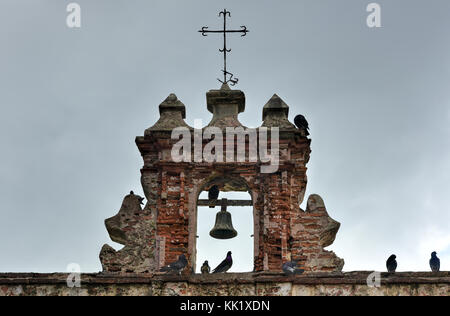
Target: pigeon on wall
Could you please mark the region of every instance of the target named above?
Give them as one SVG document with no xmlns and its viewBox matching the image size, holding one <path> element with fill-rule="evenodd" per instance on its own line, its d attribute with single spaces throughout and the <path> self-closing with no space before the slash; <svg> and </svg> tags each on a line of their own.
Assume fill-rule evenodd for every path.
<svg viewBox="0 0 450 316">
<path fill-rule="evenodd" d="M 395 272 L 397 267 L 396 255 L 392 255 L 387 259 L 386 264 L 386 265 L 388 272 Z"/>
<path fill-rule="evenodd" d="M 184 254 L 183 254 L 179 256 L 178 260 L 170 264 L 165 266 L 160 269 L 160 272 L 175 272 L 179 274 L 181 274 L 181 273 L 187 265 L 187 260 Z"/>
<path fill-rule="evenodd" d="M 208 194 L 208 198 L 210 202 L 214 202 L 218 199 L 219 193 L 219 189 L 217 185 L 214 185 L 209 189 Z M 214 208 L 214 205 L 210 205 L 209 208 Z"/>
<path fill-rule="evenodd" d="M 209 274 L 210 272 L 210 267 L 207 260 L 203 263 L 203 264 L 201 268 L 201 273 L 204 274 Z"/>
<path fill-rule="evenodd" d="M 283 271 L 286 275 L 299 274 L 301 274 L 306 271 L 303 269 L 299 269 L 297 265 L 297 261 L 287 261 L 289 262 L 285 262 L 282 267 Z"/>
<path fill-rule="evenodd" d="M 430 267 L 433 272 L 439 272 L 440 270 L 440 260 L 437 256 L 436 252 L 434 250 L 431 254 L 431 259 L 429 261 Z"/>
<path fill-rule="evenodd" d="M 230 255 L 232 255 L 231 251 L 228 251 L 226 258 L 213 270 L 213 273 L 220 273 L 227 272 L 231 267 L 233 263 L 232 256 Z"/>
<path fill-rule="evenodd" d="M 304 116 L 299 114 L 294 119 L 294 124 L 296 125 L 298 129 L 301 129 L 305 131 L 307 137 L 309 134 L 309 125 L 307 121 Z"/>
<path fill-rule="evenodd" d="M 296 261 L 287 261 L 289 262 L 285 262 L 282 266 L 282 269 L 283 271 L 286 275 L 301 274 L 304 272 L 304 269 L 299 269 Z"/>
</svg>

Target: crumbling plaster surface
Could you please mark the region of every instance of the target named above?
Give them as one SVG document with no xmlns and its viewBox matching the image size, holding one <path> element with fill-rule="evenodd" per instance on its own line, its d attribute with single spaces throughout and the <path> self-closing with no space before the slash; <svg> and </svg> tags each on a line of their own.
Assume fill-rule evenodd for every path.
<svg viewBox="0 0 450 316">
<path fill-rule="evenodd" d="M 377 288 L 367 286 L 366 280 L 371 271 L 359 271 L 344 273 L 310 273 L 298 276 L 285 276 L 280 273 L 236 273 L 209 275 L 188 275 L 134 274 L 81 274 L 81 288 L 69 288 L 66 284 L 67 274 L 0 273 L 0 296 L 58 296 L 87 295 L 110 296 L 118 295 L 129 296 L 169 296 L 173 295 L 192 296 L 299 296 L 381 296 L 385 295 L 394 296 L 448 296 L 450 292 L 450 272 L 433 273 L 429 272 L 404 272 L 392 274 L 381 273 L 381 286 Z"/>
</svg>

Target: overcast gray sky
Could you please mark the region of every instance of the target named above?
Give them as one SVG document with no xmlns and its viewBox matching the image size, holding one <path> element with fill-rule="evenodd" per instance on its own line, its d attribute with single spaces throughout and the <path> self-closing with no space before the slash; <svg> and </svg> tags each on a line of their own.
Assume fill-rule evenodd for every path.
<svg viewBox="0 0 450 316">
<path fill-rule="evenodd" d="M 234 35 L 230 40 L 229 70 L 240 79 L 238 87 L 246 93 L 246 110 L 239 118 L 244 125 L 256 127 L 261 124 L 262 107 L 275 92 L 290 106 L 290 119 L 300 112 L 306 116 L 311 126 L 312 152 L 308 173 L 307 195 L 317 193 L 323 197 L 330 215 L 343 224 L 331 249 L 346 261 L 345 270 L 385 270 L 385 260 L 392 253 L 398 254 L 399 270 L 428 270 L 430 251 L 437 250 L 443 270 L 450 270 L 450 35 L 450 2 L 446 0 L 411 0 L 377 1 L 381 6 L 382 27 L 374 29 L 366 26 L 366 5 L 373 1 L 296 0 L 270 1 L 266 0 L 226 1 L 80 0 L 82 24 L 80 30 L 66 27 L 66 5 L 71 1 L 39 0 L 0 0 L 0 271 L 29 271 L 42 272 L 65 271 L 68 263 L 78 262 L 84 272 L 101 270 L 98 254 L 103 244 L 118 245 L 110 242 L 103 220 L 116 214 L 125 195 L 132 189 L 143 196 L 139 171 L 143 163 L 133 139 L 158 120 L 158 105 L 173 91 L 186 106 L 187 121 L 191 126 L 197 117 L 208 123 L 212 116 L 206 109 L 205 91 L 219 88 L 221 36 L 202 37 L 197 31 L 203 26 L 220 27 L 222 22 L 216 15 L 225 7 L 232 12 L 231 27 L 246 25 L 250 31 L 244 39 Z M 232 210 L 234 223 L 242 238 L 219 247 L 201 238 L 212 228 L 215 212 L 202 216 L 199 231 L 199 262 L 207 255 L 212 265 L 221 261 L 229 247 L 235 255 L 235 271 L 249 270 L 252 253 L 250 211 Z"/>
</svg>

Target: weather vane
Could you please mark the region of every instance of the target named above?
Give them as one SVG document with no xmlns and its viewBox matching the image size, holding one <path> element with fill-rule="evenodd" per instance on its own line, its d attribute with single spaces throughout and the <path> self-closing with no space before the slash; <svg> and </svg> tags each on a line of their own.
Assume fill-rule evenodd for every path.
<svg viewBox="0 0 450 316">
<path fill-rule="evenodd" d="M 231 49 L 227 49 L 226 42 L 226 37 L 227 33 L 242 33 L 241 37 L 245 36 L 248 31 L 246 26 L 241 26 L 241 30 L 226 30 L 226 20 L 227 14 L 230 18 L 231 16 L 230 12 L 225 9 L 219 13 L 219 17 L 223 15 L 224 23 L 223 30 L 208 30 L 208 27 L 204 27 L 198 32 L 201 32 L 203 36 L 207 36 L 207 33 L 223 33 L 223 37 L 224 41 L 223 49 L 218 50 L 224 54 L 224 67 L 222 71 L 223 73 L 223 80 L 217 79 L 224 84 L 229 82 L 233 86 L 238 83 L 238 78 L 233 78 L 233 74 L 227 71 L 227 65 L 226 61 L 227 53 L 231 52 Z"/>
</svg>

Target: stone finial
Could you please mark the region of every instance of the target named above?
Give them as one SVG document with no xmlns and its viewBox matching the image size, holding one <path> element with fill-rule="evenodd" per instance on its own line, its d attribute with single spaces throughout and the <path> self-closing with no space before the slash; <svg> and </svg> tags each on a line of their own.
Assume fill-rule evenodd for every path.
<svg viewBox="0 0 450 316">
<path fill-rule="evenodd" d="M 154 125 L 145 131 L 145 135 L 152 131 L 170 131 L 177 127 L 189 127 L 184 120 L 186 115 L 185 105 L 179 100 L 175 94 L 171 93 L 159 106 L 160 118 Z"/>
<path fill-rule="evenodd" d="M 223 83 L 220 90 L 226 90 L 231 91 L 231 89 L 227 83 Z"/>
<path fill-rule="evenodd" d="M 242 126 L 238 119 L 238 114 L 243 112 L 245 109 L 245 96 L 243 92 L 239 90 L 231 90 L 227 84 L 223 84 L 220 90 L 211 90 L 206 94 L 207 100 L 207 109 L 214 115 L 208 126 L 216 126 L 221 128 L 230 127 L 237 127 Z"/>
<path fill-rule="evenodd" d="M 135 194 L 131 191 L 124 199 L 118 214 L 105 220 L 105 225 L 112 241 L 125 245 L 122 249 L 117 251 L 110 246 L 106 244 L 102 247 L 100 254 L 100 261 L 105 272 L 149 272 L 155 270 L 157 265 L 154 258 L 155 246 L 155 222 L 149 210 L 143 210 L 141 206 L 143 198 Z"/>
<path fill-rule="evenodd" d="M 267 102 L 263 108 L 263 122 L 262 126 L 267 127 L 277 127 L 287 129 L 295 129 L 295 126 L 288 120 L 289 106 L 276 94 L 274 94 L 271 99 Z"/>
<path fill-rule="evenodd" d="M 174 93 L 171 93 L 159 106 L 159 110 L 161 115 L 165 112 L 173 110 L 177 111 L 181 111 L 182 117 L 184 120 L 186 117 L 185 109 L 185 105 L 180 101 Z"/>
</svg>

